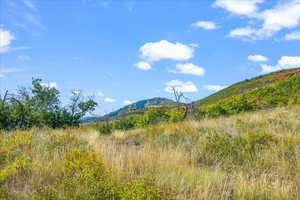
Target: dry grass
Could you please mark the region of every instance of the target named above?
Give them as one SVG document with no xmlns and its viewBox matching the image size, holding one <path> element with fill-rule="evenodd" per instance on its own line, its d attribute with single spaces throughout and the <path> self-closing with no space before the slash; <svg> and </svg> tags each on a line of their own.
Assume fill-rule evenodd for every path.
<svg viewBox="0 0 300 200">
<path fill-rule="evenodd" d="M 91 157 L 89 161 L 81 156 L 76 159 L 88 166 L 86 172 L 90 172 L 89 162 L 93 163 L 93 152 L 97 153 L 103 162 L 114 183 L 125 183 L 142 178 L 150 178 L 163 191 L 164 197 L 181 200 L 300 200 L 300 105 L 286 108 L 279 108 L 272 110 L 247 113 L 229 117 L 223 117 L 201 121 L 190 121 L 172 124 L 162 124 L 141 129 L 126 131 L 117 131 L 109 135 L 102 135 L 90 127 L 67 130 L 44 130 L 18 131 L 11 133 L 0 133 L 0 199 L 4 196 L 14 200 L 33 199 L 31 195 L 39 191 L 39 195 L 49 195 L 38 199 L 74 199 L 74 194 L 83 195 L 78 199 L 96 199 L 92 196 L 87 196 L 77 189 L 83 187 L 87 190 L 92 188 L 89 182 L 84 186 L 76 187 L 72 190 L 61 193 L 61 184 L 69 184 L 69 180 L 76 185 L 82 181 L 78 177 L 86 177 L 86 173 L 77 177 L 65 177 L 62 169 L 66 154 L 76 149 L 85 149 Z M 137 184 L 142 187 L 136 191 L 143 195 L 147 185 Z M 54 188 L 56 190 L 36 190 L 40 186 Z M 97 184 L 93 174 L 89 180 Z M 130 186 L 126 186 L 128 194 L 133 190 Z M 126 196 L 122 199 L 132 199 L 132 196 Z M 78 169 L 82 169 L 79 164 Z M 136 198 L 141 200 L 146 198 Z"/>
<path fill-rule="evenodd" d="M 288 199 L 293 200 L 300 199 L 300 125 L 300 106 L 294 106 L 289 108 L 280 108 L 272 110 L 248 113 L 230 117 L 223 117 L 216 119 L 205 120 L 201 122 L 192 121 L 174 124 L 163 124 L 139 130 L 127 131 L 118 131 L 109 136 L 102 136 L 94 131 L 87 133 L 80 134 L 82 138 L 88 141 L 95 151 L 103 155 L 106 164 L 118 180 L 128 179 L 134 177 L 152 177 L 158 186 L 164 190 L 172 193 L 175 199 L 203 200 L 212 199 L 256 199 L 261 200 L 272 199 Z M 257 153 L 255 160 L 246 160 L 241 164 L 231 163 L 229 169 L 220 161 L 228 158 L 219 158 L 211 154 L 206 154 L 213 163 L 203 162 L 203 153 L 208 142 L 207 135 L 214 134 L 228 134 L 234 137 L 247 137 L 253 133 L 262 132 L 276 138 L 276 142 Z M 242 146 L 237 150 L 244 151 Z"/>
</svg>

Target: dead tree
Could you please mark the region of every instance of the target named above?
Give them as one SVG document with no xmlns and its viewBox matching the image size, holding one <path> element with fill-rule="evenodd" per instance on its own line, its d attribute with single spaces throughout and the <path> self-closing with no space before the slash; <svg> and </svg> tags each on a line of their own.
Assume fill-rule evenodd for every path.
<svg viewBox="0 0 300 200">
<path fill-rule="evenodd" d="M 187 100 L 188 98 L 184 96 L 183 92 L 179 91 L 181 90 L 176 89 L 176 87 L 173 87 L 171 88 L 177 105 L 177 109 L 180 110 L 183 106 L 184 111 L 184 115 L 183 120 L 184 118 L 185 120 L 188 115 L 189 106 L 188 104 L 183 102 L 183 100 Z"/>
</svg>

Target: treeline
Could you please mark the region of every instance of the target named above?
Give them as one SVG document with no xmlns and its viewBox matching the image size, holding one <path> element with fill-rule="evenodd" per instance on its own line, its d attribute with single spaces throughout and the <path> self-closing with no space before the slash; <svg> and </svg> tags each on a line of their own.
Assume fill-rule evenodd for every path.
<svg viewBox="0 0 300 200">
<path fill-rule="evenodd" d="M 48 86 L 44 86 L 41 79 L 32 79 L 32 86 L 28 88 L 23 87 L 19 88 L 15 95 L 6 91 L 4 95 L 0 96 L 0 129 L 10 130 L 13 129 L 28 129 L 34 127 L 42 127 L 59 128 L 78 125 L 82 117 L 89 112 L 93 111 L 98 104 L 90 98 L 86 99 L 78 92 L 73 92 L 71 97 L 70 102 L 67 106 L 63 106 L 59 98 L 60 93 L 56 88 Z"/>
<path fill-rule="evenodd" d="M 253 89 L 242 94 L 230 97 L 211 104 L 200 107 L 199 113 L 202 118 L 216 117 L 222 115 L 228 115 L 235 114 L 246 111 L 263 109 L 270 108 L 278 106 L 284 106 L 292 104 L 296 104 L 300 103 L 300 74 L 296 74 L 291 76 L 284 78 L 264 87 Z"/>
</svg>

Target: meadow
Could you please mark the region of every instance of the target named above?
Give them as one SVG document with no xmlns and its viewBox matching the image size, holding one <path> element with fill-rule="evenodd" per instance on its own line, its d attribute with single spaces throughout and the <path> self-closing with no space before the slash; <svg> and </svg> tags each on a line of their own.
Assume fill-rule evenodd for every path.
<svg viewBox="0 0 300 200">
<path fill-rule="evenodd" d="M 32 129 L 28 131 L 2 131 L 0 138 L 0 199 L 120 199 L 135 199 L 139 200 L 162 199 L 195 200 L 296 200 L 300 198 L 300 105 L 281 107 L 270 110 L 254 111 L 235 115 L 197 121 L 190 120 L 182 122 L 172 123 L 166 122 L 126 131 L 116 130 L 109 134 L 103 134 L 92 126 L 66 129 Z"/>
</svg>

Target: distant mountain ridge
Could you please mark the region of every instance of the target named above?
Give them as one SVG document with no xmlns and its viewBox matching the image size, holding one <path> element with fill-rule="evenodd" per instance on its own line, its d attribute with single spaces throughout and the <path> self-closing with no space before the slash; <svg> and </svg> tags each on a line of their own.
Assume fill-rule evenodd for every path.
<svg viewBox="0 0 300 200">
<path fill-rule="evenodd" d="M 114 118 L 122 115 L 129 112 L 130 110 L 134 110 L 145 109 L 150 107 L 154 107 L 167 106 L 174 105 L 175 102 L 172 100 L 166 98 L 156 97 L 155 98 L 147 99 L 135 102 L 136 103 L 131 104 L 117 110 L 107 114 L 100 118 Z"/>
</svg>

